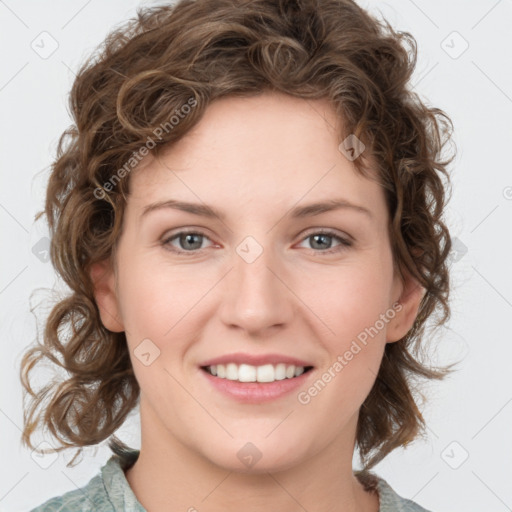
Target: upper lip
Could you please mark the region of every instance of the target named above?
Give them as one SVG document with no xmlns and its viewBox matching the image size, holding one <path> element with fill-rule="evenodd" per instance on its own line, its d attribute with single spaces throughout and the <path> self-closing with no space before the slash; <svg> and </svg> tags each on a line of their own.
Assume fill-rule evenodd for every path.
<svg viewBox="0 0 512 512">
<path fill-rule="evenodd" d="M 258 355 L 242 353 L 232 353 L 210 359 L 200 364 L 201 367 L 222 364 L 234 363 L 238 365 L 242 364 L 246 364 L 254 366 L 259 366 L 267 364 L 271 364 L 275 365 L 281 363 L 298 366 L 307 367 L 312 365 L 306 361 L 286 355 L 280 354 L 264 354 Z"/>
</svg>

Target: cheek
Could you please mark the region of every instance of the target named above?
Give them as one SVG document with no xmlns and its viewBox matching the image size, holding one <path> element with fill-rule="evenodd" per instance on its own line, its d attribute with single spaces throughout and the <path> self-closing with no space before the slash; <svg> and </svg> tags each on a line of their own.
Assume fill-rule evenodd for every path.
<svg viewBox="0 0 512 512">
<path fill-rule="evenodd" d="M 332 395 L 328 392 L 330 399 L 342 406 L 346 406 L 348 401 L 352 404 L 362 403 L 369 392 L 379 368 L 386 342 L 386 329 L 395 312 L 388 301 L 391 278 L 391 267 L 387 268 L 386 263 L 383 259 L 380 264 L 364 265 L 341 269 L 337 278 L 331 280 L 327 288 L 328 292 L 310 294 L 310 299 L 316 301 L 315 311 L 322 320 L 326 327 L 323 331 L 322 343 L 328 354 L 320 378 L 319 389 L 324 384 L 331 389 Z"/>
<path fill-rule="evenodd" d="M 184 272 L 182 267 L 178 266 L 152 265 L 150 259 L 138 258 L 134 257 L 125 261 L 125 267 L 120 273 L 119 280 L 122 285 L 119 290 L 121 299 L 121 309 L 124 323 L 129 334 L 134 338 L 142 336 L 155 338 L 155 343 L 159 344 L 185 323 L 187 315 L 205 292 L 204 288 L 208 289 L 207 282 L 201 287 L 201 280 L 196 276 L 191 278 L 190 273 Z"/>
<path fill-rule="evenodd" d="M 165 269 L 151 264 L 146 260 L 134 256 L 125 259 L 119 270 L 119 287 L 120 305 L 133 367 L 138 382 L 147 399 L 155 405 L 172 403 L 179 404 L 181 412 L 190 406 L 188 398 L 171 376 L 175 374 L 174 368 L 176 364 L 181 364 L 182 358 L 191 342 L 196 338 L 195 334 L 190 332 L 193 307 L 205 292 L 191 285 L 190 278 L 179 271 L 179 267 Z"/>
<path fill-rule="evenodd" d="M 382 315 L 389 309 L 389 295 L 391 283 L 391 267 L 387 268 L 385 261 L 379 263 L 367 261 L 359 264 L 341 267 L 324 276 L 317 276 L 308 283 L 302 286 L 301 297 L 321 319 L 326 329 L 326 339 L 332 348 L 341 350 L 359 335 L 364 339 L 364 333 L 378 322 Z M 379 332 L 376 336 L 385 336 L 385 330 L 379 321 L 377 328 Z"/>
</svg>

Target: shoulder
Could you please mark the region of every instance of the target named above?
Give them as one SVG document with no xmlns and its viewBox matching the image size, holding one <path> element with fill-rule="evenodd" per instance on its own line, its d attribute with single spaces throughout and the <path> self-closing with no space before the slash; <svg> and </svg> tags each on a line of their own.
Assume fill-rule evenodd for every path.
<svg viewBox="0 0 512 512">
<path fill-rule="evenodd" d="M 101 476 L 97 475 L 89 481 L 89 483 L 83 487 L 52 498 L 30 511 L 34 512 L 82 512 L 94 510 L 111 511 L 115 511 L 109 501 L 102 482 Z"/>
<path fill-rule="evenodd" d="M 127 481 L 123 469 L 131 464 L 138 453 L 134 451 L 129 458 L 122 459 L 116 455 L 111 456 L 105 465 L 101 467 L 100 473 L 93 477 L 85 486 L 68 492 L 60 496 L 53 497 L 29 512 L 89 512 L 93 510 L 100 510 L 104 512 L 113 512 L 127 510 L 145 512 L 144 508 L 137 500 Z"/>
<path fill-rule="evenodd" d="M 367 490 L 377 491 L 379 496 L 380 505 L 379 512 L 431 512 L 410 499 L 405 498 L 396 493 L 386 480 L 371 472 L 358 472 L 356 475 Z"/>
</svg>

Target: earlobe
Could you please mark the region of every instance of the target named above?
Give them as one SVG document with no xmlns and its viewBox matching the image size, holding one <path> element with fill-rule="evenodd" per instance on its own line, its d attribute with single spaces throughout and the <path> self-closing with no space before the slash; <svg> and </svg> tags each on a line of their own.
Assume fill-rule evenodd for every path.
<svg viewBox="0 0 512 512">
<path fill-rule="evenodd" d="M 115 286 L 115 276 L 112 268 L 110 262 L 106 261 L 102 261 L 92 265 L 90 269 L 90 274 L 94 289 L 94 295 L 100 314 L 101 320 L 105 328 L 113 332 L 124 332 L 124 326 L 121 317 Z"/>
<path fill-rule="evenodd" d="M 394 342 L 403 338 L 412 327 L 417 317 L 422 298 L 425 294 L 425 289 L 411 276 L 408 273 L 405 282 L 401 282 L 402 288 L 400 295 L 396 301 L 401 305 L 394 309 L 397 311 L 395 317 L 390 321 L 386 332 L 387 336 L 387 342 Z"/>
</svg>

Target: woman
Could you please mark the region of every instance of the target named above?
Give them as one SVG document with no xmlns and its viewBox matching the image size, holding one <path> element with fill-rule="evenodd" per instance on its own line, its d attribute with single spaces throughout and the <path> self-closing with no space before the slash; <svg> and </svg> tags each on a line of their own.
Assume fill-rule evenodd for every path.
<svg viewBox="0 0 512 512">
<path fill-rule="evenodd" d="M 44 343 L 27 351 L 22 364 L 22 382 L 33 398 L 26 416 L 23 440 L 31 449 L 30 437 L 40 421 L 47 426 L 63 448 L 91 446 L 109 438 L 114 455 L 87 486 L 48 501 L 34 510 L 235 510 L 381 511 L 426 509 L 400 496 L 370 469 L 396 448 L 414 441 L 425 425 L 412 393 L 412 377 L 443 378 L 449 368 L 434 370 L 414 358 L 414 348 L 424 343 L 423 327 L 438 306 L 445 312 L 438 325 L 449 318 L 447 257 L 452 243 L 444 221 L 446 162 L 439 159 L 452 123 L 441 110 L 426 107 L 407 87 L 417 58 L 414 38 L 376 20 L 351 1 L 182 0 L 176 4 L 140 10 L 137 19 L 111 33 L 98 56 L 89 60 L 78 73 L 70 95 L 75 125 L 63 135 L 49 184 L 45 210 L 52 232 L 52 262 L 71 290 L 69 297 L 55 306 L 47 321 Z M 67 369 L 69 379 L 34 393 L 29 384 L 30 368 L 48 358 Z M 113 435 L 136 405 L 140 406 L 142 449 L 131 450 Z M 357 446 L 364 469 L 353 472 L 352 461 Z M 38 417 L 36 409 L 44 394 L 52 399 Z"/>
</svg>

